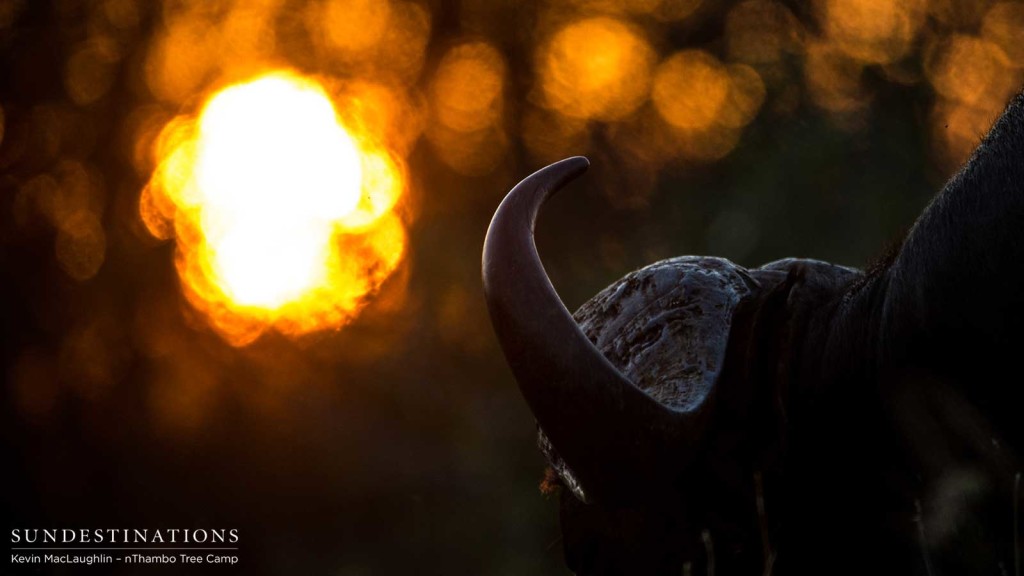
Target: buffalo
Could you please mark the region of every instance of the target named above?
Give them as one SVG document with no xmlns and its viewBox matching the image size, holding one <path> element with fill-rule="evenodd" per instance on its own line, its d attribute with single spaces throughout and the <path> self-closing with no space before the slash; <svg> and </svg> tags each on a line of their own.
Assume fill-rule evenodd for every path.
<svg viewBox="0 0 1024 576">
<path fill-rule="evenodd" d="M 588 168 L 586 158 L 569 158 L 537 171 L 514 187 L 494 214 L 483 249 L 483 282 L 492 323 L 511 370 L 539 426 L 539 441 L 559 490 L 563 550 L 568 568 L 577 574 L 983 574 L 1021 576 L 1021 457 L 1024 445 L 1024 221 L 1024 94 L 1012 101 L 967 162 L 930 203 L 901 242 L 865 271 L 794 257 L 749 270 L 719 257 L 678 257 L 627 274 L 570 315 L 544 272 L 532 235 L 537 214 L 545 200 Z"/>
</svg>

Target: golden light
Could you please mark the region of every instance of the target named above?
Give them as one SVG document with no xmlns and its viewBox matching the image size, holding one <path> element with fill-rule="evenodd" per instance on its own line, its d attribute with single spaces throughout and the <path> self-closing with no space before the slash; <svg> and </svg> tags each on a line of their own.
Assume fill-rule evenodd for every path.
<svg viewBox="0 0 1024 576">
<path fill-rule="evenodd" d="M 216 65 L 214 56 L 221 53 L 216 26 L 202 18 L 185 14 L 167 21 L 164 29 L 155 34 L 144 67 L 147 86 L 154 95 L 163 100 L 178 102 L 183 101 L 193 94 L 204 78 Z"/>
<path fill-rule="evenodd" d="M 984 38 L 957 34 L 933 45 L 925 56 L 925 75 L 941 98 L 933 112 L 933 119 L 938 151 L 942 160 L 951 167 L 962 163 L 981 140 L 1021 82 L 1021 72 L 998 44 Z M 993 33 L 994 23 L 990 23 L 986 31 Z"/>
<path fill-rule="evenodd" d="M 1016 80 L 1010 72 L 1011 64 L 1004 52 L 994 43 L 972 36 L 954 35 L 948 41 L 936 46 L 926 58 L 925 71 L 928 79 L 939 93 L 949 99 L 969 105 L 992 109 L 994 113 L 1002 109 L 1011 92 L 1018 86 Z"/>
<path fill-rule="evenodd" d="M 992 0 L 929 0 L 927 8 L 929 17 L 941 27 L 947 30 L 968 30 L 975 29 L 982 19 L 986 11 L 992 3 Z"/>
<path fill-rule="evenodd" d="M 651 97 L 656 111 L 670 129 L 665 135 L 667 145 L 675 154 L 702 161 L 719 160 L 733 150 L 738 143 L 741 129 L 753 120 L 763 104 L 766 90 L 760 75 L 752 67 L 742 64 L 725 65 L 710 53 L 700 50 L 683 50 L 670 56 L 658 66 L 654 78 Z M 649 131 L 646 139 L 655 140 Z"/>
<path fill-rule="evenodd" d="M 290 336 L 340 326 L 349 321 L 400 262 L 404 249 L 404 227 L 392 210 L 403 187 L 401 172 L 392 156 L 373 145 L 371 139 L 342 123 L 330 97 L 319 83 L 290 72 L 274 72 L 221 90 L 207 100 L 198 118 L 179 118 L 166 125 L 157 142 L 158 167 L 141 198 L 140 213 L 151 234 L 163 238 L 172 230 L 177 239 L 177 267 L 189 301 L 208 316 L 214 328 L 234 344 L 246 344 L 271 325 Z"/>
<path fill-rule="evenodd" d="M 794 14 L 786 6 L 772 0 L 747 0 L 732 7 L 726 17 L 725 32 L 728 53 L 733 59 L 748 63 L 761 64 L 778 62 L 787 53 L 798 53 L 802 46 L 802 27 Z"/>
<path fill-rule="evenodd" d="M 499 119 L 502 113 L 505 70 L 505 63 L 499 51 L 486 42 L 477 41 L 458 45 L 447 52 L 439 64 L 433 78 L 430 92 L 435 116 L 439 122 L 458 132 L 471 132 L 485 128 Z"/>
<path fill-rule="evenodd" d="M 69 59 L 66 68 L 64 77 L 66 90 L 71 100 L 80 105 L 88 105 L 97 100 L 107 93 L 113 82 L 113 65 L 119 60 L 120 55 L 115 43 L 108 38 L 97 38 L 80 44 Z"/>
<path fill-rule="evenodd" d="M 495 167 L 505 154 L 508 143 L 504 125 L 504 101 L 506 66 L 501 53 L 489 43 L 476 40 L 458 44 L 449 49 L 438 65 L 430 86 L 429 95 L 433 122 L 427 134 L 436 155 L 446 164 L 457 171 L 469 175 L 485 174 Z"/>
<path fill-rule="evenodd" d="M 1020 43 L 1020 38 L 1024 37 L 1024 4 L 1017 2 L 1000 2 L 992 7 L 984 17 L 982 29 L 983 37 L 991 41 L 1004 51 L 1014 67 L 1019 68 L 1024 66 L 1024 43 Z"/>
<path fill-rule="evenodd" d="M 386 33 L 391 15 L 391 3 L 386 0 L 329 0 L 323 4 L 323 13 L 316 15 L 327 34 L 328 41 L 334 46 L 342 50 L 357 52 L 375 46 Z"/>
<path fill-rule="evenodd" d="M 340 98 L 347 103 L 342 118 L 342 122 L 361 126 L 360 130 L 372 134 L 390 150 L 397 155 L 406 156 L 418 140 L 426 126 L 427 120 L 425 105 L 418 96 L 409 93 L 403 86 L 364 80 L 357 80 L 347 83 Z"/>
<path fill-rule="evenodd" d="M 420 3 L 398 0 L 321 0 L 309 2 L 304 12 L 304 24 L 315 55 L 319 59 L 330 61 L 345 70 L 348 75 L 368 79 L 395 81 L 409 85 L 415 83 L 423 65 L 431 30 L 431 12 Z"/>
<path fill-rule="evenodd" d="M 614 15 L 638 15 L 653 16 L 659 20 L 668 21 L 681 20 L 688 16 L 701 5 L 702 0 L 570 0 L 570 4 L 578 11 L 586 13 L 598 13 Z"/>
<path fill-rule="evenodd" d="M 940 101 L 932 112 L 932 122 L 936 151 L 941 162 L 951 171 L 966 161 L 971 153 L 980 142 L 983 136 L 991 127 L 998 115 L 999 111 L 967 106 L 954 102 Z"/>
<path fill-rule="evenodd" d="M 720 118 L 722 124 L 736 128 L 745 126 L 751 122 L 760 110 L 764 102 L 766 94 L 766 88 L 763 80 L 755 69 L 744 64 L 732 64 L 727 67 L 730 78 L 729 98 Z"/>
<path fill-rule="evenodd" d="M 828 39 L 849 56 L 868 63 L 887 63 L 895 61 L 907 53 L 925 21 L 927 5 L 926 0 L 907 0 L 899 2 L 891 2 L 887 0 L 825 0 L 819 4 L 819 16 Z"/>
<path fill-rule="evenodd" d="M 831 44 L 820 42 L 812 42 L 807 45 L 807 55 L 804 70 L 805 81 L 811 98 L 816 105 L 830 111 L 838 113 L 848 113 L 864 108 L 868 103 L 868 97 L 862 85 L 863 66 L 861 62 L 851 57 Z"/>
<path fill-rule="evenodd" d="M 653 49 L 641 31 L 614 18 L 596 17 L 571 23 L 557 32 L 542 50 L 539 60 L 541 85 L 546 105 L 569 117 L 603 120 L 619 120 L 635 111 L 646 98 L 655 54 Z"/>
<path fill-rule="evenodd" d="M 691 130 L 707 129 L 717 122 L 728 100 L 730 89 L 730 75 L 721 62 L 706 52 L 698 50 L 686 50 L 674 54 L 659 66 L 655 76 L 652 92 L 652 99 L 656 108 L 666 121 L 679 128 Z"/>
</svg>

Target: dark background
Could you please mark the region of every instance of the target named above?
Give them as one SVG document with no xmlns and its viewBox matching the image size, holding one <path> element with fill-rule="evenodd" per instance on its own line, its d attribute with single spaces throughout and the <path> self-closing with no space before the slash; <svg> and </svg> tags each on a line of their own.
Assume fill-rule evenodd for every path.
<svg viewBox="0 0 1024 576">
<path fill-rule="evenodd" d="M 571 309 L 632 268 L 678 254 L 714 254 L 750 267 L 791 255 L 863 266 L 901 234 L 979 139 L 1021 80 L 1024 4 L 957 0 L 700 3 L 668 0 L 541 2 L 274 1 L 217 3 L 127 0 L 39 2 L 0 0 L 0 296 L 2 315 L 2 513 L 5 529 L 57 527 L 239 528 L 243 572 L 253 574 L 562 574 L 556 501 L 538 492 L 545 462 L 534 447 L 534 425 L 492 337 L 479 282 L 479 256 L 489 218 L 505 192 L 526 174 L 565 155 L 588 154 L 591 172 L 550 203 L 538 227 L 538 243 L 553 280 Z M 192 114 L 213 85 L 280 65 L 344 82 L 375 81 L 395 95 L 383 139 L 405 163 L 407 185 L 402 207 L 409 242 L 401 265 L 348 326 L 295 338 L 270 330 L 249 346 L 233 347 L 184 298 L 174 264 L 175 242 L 153 239 L 138 217 L 139 194 L 150 176 L 153 132 L 176 114 Z M 741 121 L 707 117 L 699 127 L 673 125 L 651 84 L 663 64 L 683 50 L 696 50 L 711 69 L 757 76 L 743 94 Z M 581 23 L 628 37 L 625 61 L 605 58 L 615 36 L 585 35 L 594 45 L 564 47 L 562 64 L 551 64 L 565 29 Z M 691 73 L 675 86 L 681 102 L 706 102 L 711 80 Z M 188 573 L 182 566 L 120 571 Z M 558 65 L 582 77 L 557 78 Z M 460 54 L 477 67 L 457 68 Z"/>
</svg>

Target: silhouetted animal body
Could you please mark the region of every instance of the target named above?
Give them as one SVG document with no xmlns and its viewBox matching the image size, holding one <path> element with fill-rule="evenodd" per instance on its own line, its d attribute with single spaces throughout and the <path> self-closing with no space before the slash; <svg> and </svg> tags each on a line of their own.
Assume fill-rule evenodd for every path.
<svg viewBox="0 0 1024 576">
<path fill-rule="evenodd" d="M 566 562 L 576 574 L 990 574 L 1021 575 L 1021 459 L 1024 443 L 1024 203 L 1024 96 L 1017 96 L 964 167 L 931 202 L 895 253 L 868 273 L 812 260 L 787 259 L 749 270 L 719 258 L 685 257 L 663 261 L 629 274 L 586 303 L 573 317 L 558 298 L 539 260 L 532 233 L 538 209 L 549 196 L 589 166 L 584 158 L 569 158 L 530 175 L 511 191 L 494 215 L 484 248 L 483 277 L 492 321 L 508 361 L 541 430 L 540 444 L 562 484 L 561 517 Z"/>
</svg>

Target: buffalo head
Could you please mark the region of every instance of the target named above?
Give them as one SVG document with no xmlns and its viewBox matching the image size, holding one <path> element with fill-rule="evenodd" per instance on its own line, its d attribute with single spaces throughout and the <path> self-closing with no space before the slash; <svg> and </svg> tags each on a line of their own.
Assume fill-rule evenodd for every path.
<svg viewBox="0 0 1024 576">
<path fill-rule="evenodd" d="M 585 158 L 566 159 L 528 176 L 508 194 L 493 218 L 484 247 L 483 280 L 492 322 L 512 371 L 539 425 L 541 446 L 560 482 L 563 543 L 568 565 L 576 574 L 800 573 L 1020 574 L 1020 452 L 1024 447 L 1024 384 L 1018 359 L 1024 346 L 1024 98 L 1018 95 L 968 162 L 926 209 L 897 250 L 867 272 L 807 259 L 786 259 L 749 270 L 721 258 L 685 257 L 663 261 L 626 275 L 570 315 L 547 278 L 533 241 L 534 221 L 543 202 L 589 166 Z"/>
</svg>

